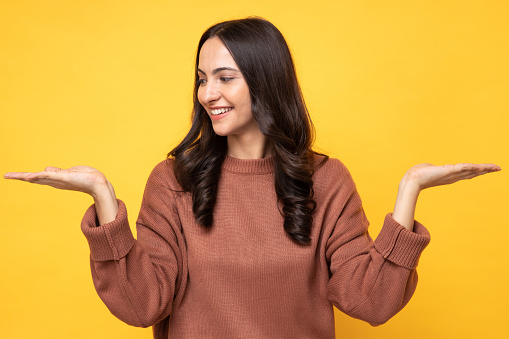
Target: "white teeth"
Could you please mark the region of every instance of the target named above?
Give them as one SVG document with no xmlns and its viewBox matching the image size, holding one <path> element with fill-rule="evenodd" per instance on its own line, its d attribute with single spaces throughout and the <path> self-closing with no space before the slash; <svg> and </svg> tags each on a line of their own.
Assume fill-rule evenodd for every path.
<svg viewBox="0 0 509 339">
<path fill-rule="evenodd" d="M 223 108 L 211 110 L 211 114 L 214 115 L 218 115 L 229 111 L 233 109 L 233 108 L 229 107 L 231 108 Z"/>
</svg>

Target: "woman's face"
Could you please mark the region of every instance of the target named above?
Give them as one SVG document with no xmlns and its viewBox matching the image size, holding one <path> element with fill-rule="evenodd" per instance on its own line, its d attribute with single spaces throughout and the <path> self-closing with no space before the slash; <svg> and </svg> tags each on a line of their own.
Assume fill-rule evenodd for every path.
<svg viewBox="0 0 509 339">
<path fill-rule="evenodd" d="M 200 52 L 198 69 L 199 83 L 197 98 L 208 114 L 212 122 L 215 133 L 222 136 L 233 136 L 242 137 L 253 133 L 257 134 L 261 133 L 251 111 L 251 100 L 248 86 L 243 76 L 229 51 L 218 37 L 214 37 L 207 40 L 203 45 Z"/>
</svg>

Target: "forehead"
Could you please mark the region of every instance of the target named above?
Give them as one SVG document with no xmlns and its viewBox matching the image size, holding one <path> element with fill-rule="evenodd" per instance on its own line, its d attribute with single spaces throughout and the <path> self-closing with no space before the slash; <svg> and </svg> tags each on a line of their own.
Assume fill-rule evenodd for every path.
<svg viewBox="0 0 509 339">
<path fill-rule="evenodd" d="M 226 67 L 238 68 L 233 58 L 230 53 L 221 40 L 217 37 L 213 37 L 205 41 L 200 51 L 199 59 L 199 63 L 198 67 L 202 70 L 208 73 L 217 68 Z"/>
</svg>

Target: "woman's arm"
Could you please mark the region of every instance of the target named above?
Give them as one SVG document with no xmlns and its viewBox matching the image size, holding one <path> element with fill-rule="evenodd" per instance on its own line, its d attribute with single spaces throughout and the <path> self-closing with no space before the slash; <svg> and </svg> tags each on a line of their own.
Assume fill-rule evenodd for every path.
<svg viewBox="0 0 509 339">
<path fill-rule="evenodd" d="M 436 166 L 429 164 L 420 164 L 413 167 L 408 170 L 400 182 L 396 202 L 392 216 L 394 220 L 409 230 L 413 232 L 415 210 L 418 197 L 420 191 L 426 188 L 442 185 L 451 184 L 460 180 L 469 179 L 488 173 L 502 170 L 499 166 L 492 164 L 477 164 L 463 163 L 463 164 Z"/>
<path fill-rule="evenodd" d="M 431 239 L 425 227 L 414 220 L 414 212 L 418 195 L 421 190 L 429 187 L 448 184 L 487 173 L 500 170 L 498 166 L 490 164 L 477 165 L 467 164 L 436 166 L 422 164 L 413 167 L 407 172 L 401 181 L 394 213 L 387 216 L 380 232 L 374 242 L 368 234 L 368 222 L 365 216 L 360 197 L 353 181 L 346 168 L 341 165 L 336 175 L 325 175 L 335 179 L 323 185 L 327 187 L 330 201 L 326 202 L 330 211 L 336 211 L 324 222 L 324 228 L 333 230 L 327 237 L 326 257 L 329 262 L 331 277 L 328 284 L 328 299 L 340 310 L 351 316 L 368 322 L 373 325 L 383 324 L 398 312 L 408 303 L 414 292 L 417 284 L 417 267 L 420 255 Z M 333 165 L 335 161 L 330 161 L 329 166 Z"/>
<path fill-rule="evenodd" d="M 131 325 L 144 327 L 154 325 L 169 315 L 172 309 L 175 294 L 185 285 L 187 274 L 187 267 L 183 253 L 184 243 L 183 237 L 179 230 L 179 218 L 174 209 L 174 191 L 168 187 L 168 175 L 173 172 L 164 161 L 155 168 L 148 180 L 137 225 L 138 240 L 134 239 L 129 224 L 125 205 L 116 199 L 113 187 L 102 173 L 92 167 L 78 166 L 67 169 L 48 167 L 43 171 L 34 173 L 22 172 L 5 173 L 4 177 L 54 187 L 60 189 L 84 192 L 92 196 L 96 203 L 87 210 L 82 221 L 82 230 L 86 237 L 90 248 L 91 269 L 94 285 L 100 297 L 113 314 L 123 321 Z"/>
</svg>

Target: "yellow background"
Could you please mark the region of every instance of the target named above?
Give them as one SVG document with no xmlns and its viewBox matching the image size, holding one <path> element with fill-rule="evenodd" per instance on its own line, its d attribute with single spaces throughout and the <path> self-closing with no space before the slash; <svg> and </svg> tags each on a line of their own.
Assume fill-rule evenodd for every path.
<svg viewBox="0 0 509 339">
<path fill-rule="evenodd" d="M 216 21 L 253 15 L 265 16 L 280 28 L 293 50 L 300 82 L 317 130 L 316 148 L 342 160 L 349 168 L 357 184 L 370 219 L 372 236 L 379 232 L 384 215 L 392 209 L 399 180 L 408 168 L 416 163 L 495 162 L 506 170 L 470 181 L 423 191 L 419 201 L 416 218 L 429 227 L 433 239 L 420 261 L 418 290 L 407 307 L 384 326 L 375 328 L 339 313 L 336 318 L 337 338 L 508 338 L 509 305 L 507 252 L 509 195 L 508 119 L 509 69 L 509 1 L 288 1 L 258 0 L 246 5 L 240 1 L 0 1 L 0 171 L 37 171 L 48 165 L 67 167 L 84 163 L 101 169 L 115 186 L 117 195 L 127 203 L 130 222 L 135 223 L 147 174 L 183 136 L 189 126 L 194 54 L 200 34 Z M 96 295 L 90 278 L 87 243 L 79 228 L 80 218 L 92 199 L 82 194 L 0 179 L 1 236 L 0 338 L 151 338 L 151 330 L 132 328 L 113 317 Z"/>
</svg>

